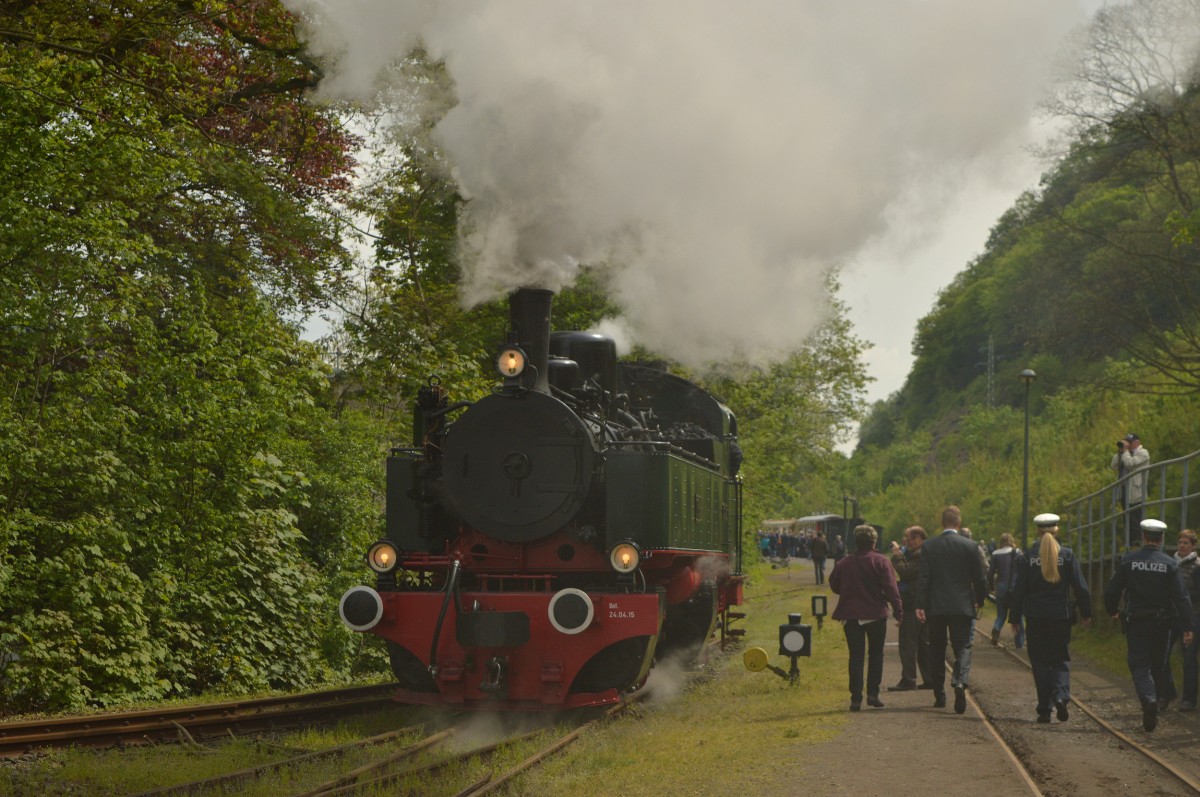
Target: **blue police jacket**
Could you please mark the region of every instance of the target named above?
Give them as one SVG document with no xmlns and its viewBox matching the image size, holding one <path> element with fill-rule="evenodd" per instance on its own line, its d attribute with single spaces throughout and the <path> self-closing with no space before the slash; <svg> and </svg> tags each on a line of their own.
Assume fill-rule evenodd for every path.
<svg viewBox="0 0 1200 797">
<path fill-rule="evenodd" d="M 1192 630 L 1192 605 L 1181 581 L 1177 560 L 1153 546 L 1144 546 L 1125 555 L 1104 592 L 1105 609 L 1108 614 L 1117 614 L 1122 594 L 1125 593 L 1125 614 L 1136 620 L 1139 614 L 1157 610 L 1179 630 Z"/>
<path fill-rule="evenodd" d="M 1044 535 L 1031 548 L 1027 556 L 1019 561 L 1010 612 L 1010 622 L 1019 622 L 1021 617 L 1051 619 L 1072 619 L 1069 593 L 1073 591 L 1082 619 L 1092 618 L 1091 596 L 1078 560 L 1069 547 L 1060 547 L 1057 559 L 1060 581 L 1053 583 L 1047 582 L 1042 573 L 1041 552 Z"/>
</svg>

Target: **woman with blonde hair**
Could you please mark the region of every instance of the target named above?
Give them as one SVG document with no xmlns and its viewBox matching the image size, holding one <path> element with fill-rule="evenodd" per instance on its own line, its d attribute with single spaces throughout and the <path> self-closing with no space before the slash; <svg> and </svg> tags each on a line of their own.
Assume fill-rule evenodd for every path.
<svg viewBox="0 0 1200 797">
<path fill-rule="evenodd" d="M 1085 626 L 1092 618 L 1091 596 L 1078 561 L 1069 547 L 1062 546 L 1057 539 L 1059 516 L 1045 512 L 1033 518 L 1039 534 L 1037 542 L 1031 547 L 1023 564 L 1019 567 L 1010 610 L 1010 622 L 1020 622 L 1022 615 L 1026 622 L 1026 642 L 1037 694 L 1037 722 L 1049 724 L 1052 707 L 1060 721 L 1069 720 L 1070 682 L 1070 664 L 1069 645 L 1072 625 L 1075 620 L 1069 597 L 1073 593 Z"/>
</svg>

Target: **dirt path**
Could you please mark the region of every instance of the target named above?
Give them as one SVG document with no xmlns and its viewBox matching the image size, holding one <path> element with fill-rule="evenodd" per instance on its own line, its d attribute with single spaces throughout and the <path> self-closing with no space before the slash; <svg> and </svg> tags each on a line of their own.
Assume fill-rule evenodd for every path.
<svg viewBox="0 0 1200 797">
<path fill-rule="evenodd" d="M 917 792 L 1017 795 L 1036 794 L 983 721 L 974 704 L 961 716 L 950 707 L 935 710 L 931 691 L 883 692 L 884 707 L 855 713 L 839 737 L 811 751 L 832 765 L 802 792 L 781 782 L 779 794 L 836 795 L 891 795 Z M 1103 729 L 1072 704 L 1070 721 L 1036 724 L 1034 686 L 1029 669 L 989 642 L 990 622 L 980 621 L 973 652 L 971 696 L 988 714 L 1000 734 L 1015 750 L 1046 797 L 1113 795 L 1191 795 L 1195 792 Z M 1200 781 L 1200 715 L 1167 711 L 1153 735 L 1141 730 L 1141 716 L 1129 680 L 1116 678 L 1077 659 L 1072 661 L 1072 693 L 1110 724 Z M 900 676 L 895 625 L 890 620 L 883 684 L 895 684 Z"/>
</svg>

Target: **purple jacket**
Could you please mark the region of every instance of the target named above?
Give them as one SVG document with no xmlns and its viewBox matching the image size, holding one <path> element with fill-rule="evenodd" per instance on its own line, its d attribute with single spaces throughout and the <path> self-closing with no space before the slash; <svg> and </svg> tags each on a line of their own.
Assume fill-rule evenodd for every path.
<svg viewBox="0 0 1200 797">
<path fill-rule="evenodd" d="M 886 619 L 888 615 L 887 608 L 889 602 L 893 608 L 893 615 L 898 622 L 903 616 L 903 609 L 894 571 L 890 562 L 882 554 L 873 551 L 857 552 L 840 560 L 828 577 L 828 582 L 833 592 L 840 597 L 832 615 L 833 619 L 846 621 Z"/>
</svg>

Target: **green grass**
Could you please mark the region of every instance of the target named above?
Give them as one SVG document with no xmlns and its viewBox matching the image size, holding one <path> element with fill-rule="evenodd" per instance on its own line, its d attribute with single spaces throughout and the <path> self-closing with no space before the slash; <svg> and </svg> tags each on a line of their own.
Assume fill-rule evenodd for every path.
<svg viewBox="0 0 1200 797">
<path fill-rule="evenodd" d="M 636 717 L 620 720 L 611 732 L 587 734 L 562 754 L 513 784 L 504 794 L 531 797 L 559 797 L 566 794 L 623 797 L 664 797 L 671 794 L 743 794 L 778 786 L 779 767 L 738 765 L 737 761 L 779 762 L 798 783 L 811 769 L 827 767 L 828 762 L 804 759 L 801 746 L 834 738 L 847 720 L 846 647 L 840 624 L 828 620 L 820 631 L 808 615 L 812 594 L 829 594 L 826 587 L 811 586 L 811 574 L 755 568 L 747 595 L 746 641 L 739 651 L 718 658 L 712 665 L 713 677 L 669 700 L 636 707 Z M 799 658 L 801 675 L 795 687 L 769 671 L 750 674 L 742 664 L 741 650 L 755 645 L 767 650 L 771 663 L 788 671 L 791 659 L 778 656 L 778 625 L 786 623 L 789 612 L 802 612 L 805 622 L 813 625 L 813 658 Z M 652 683 L 664 673 L 656 671 Z"/>
</svg>

